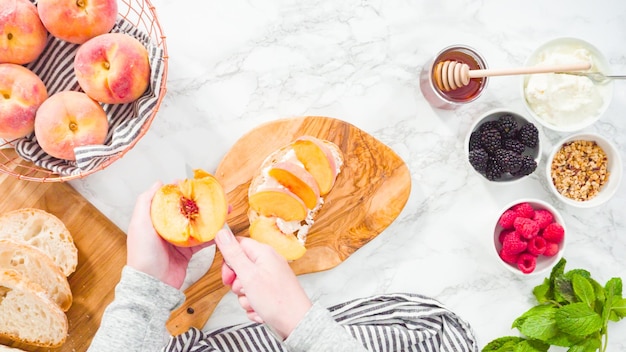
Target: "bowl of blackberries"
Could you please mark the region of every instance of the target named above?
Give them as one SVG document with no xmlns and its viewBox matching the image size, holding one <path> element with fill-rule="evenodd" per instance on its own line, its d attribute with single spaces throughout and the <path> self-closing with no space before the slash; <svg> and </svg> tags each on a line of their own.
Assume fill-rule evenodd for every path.
<svg viewBox="0 0 626 352">
<path fill-rule="evenodd" d="M 492 182 L 503 183 L 508 183 L 519 180 L 534 173 L 540 160 L 541 152 L 538 129 L 534 124 L 520 114 L 505 110 L 493 110 L 486 113 L 474 122 L 466 139 L 465 147 L 468 160 L 473 169 L 483 177 Z"/>
</svg>

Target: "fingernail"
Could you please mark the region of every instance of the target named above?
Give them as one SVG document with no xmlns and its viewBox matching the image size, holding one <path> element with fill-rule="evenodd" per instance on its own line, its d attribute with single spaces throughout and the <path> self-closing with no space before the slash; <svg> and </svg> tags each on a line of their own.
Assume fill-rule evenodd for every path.
<svg viewBox="0 0 626 352">
<path fill-rule="evenodd" d="M 254 321 L 260 324 L 263 324 L 264 322 L 262 318 L 258 316 L 255 316 L 254 319 Z"/>
<path fill-rule="evenodd" d="M 227 244 L 231 242 L 233 238 L 233 236 L 230 231 L 226 230 L 220 230 L 217 235 L 219 237 L 219 241 L 223 244 Z"/>
</svg>

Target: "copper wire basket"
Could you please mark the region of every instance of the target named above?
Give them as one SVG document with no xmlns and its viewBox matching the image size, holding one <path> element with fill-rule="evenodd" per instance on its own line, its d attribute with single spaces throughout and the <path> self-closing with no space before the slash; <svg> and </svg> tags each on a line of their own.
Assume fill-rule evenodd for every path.
<svg viewBox="0 0 626 352">
<path fill-rule="evenodd" d="M 166 92 L 167 64 L 168 57 L 167 52 L 166 39 L 158 20 L 154 6 L 147 0 L 118 0 L 118 18 L 130 24 L 149 38 L 151 45 L 156 46 L 162 53 L 160 60 L 160 81 L 154 105 L 134 138 L 126 145 L 124 149 L 108 157 L 94 168 L 69 175 L 62 175 L 45 168 L 36 165 L 32 162 L 24 159 L 15 150 L 18 140 L 0 141 L 0 172 L 8 174 L 22 180 L 41 182 L 63 182 L 83 178 L 105 168 L 125 155 L 147 132 L 158 111 Z"/>
</svg>

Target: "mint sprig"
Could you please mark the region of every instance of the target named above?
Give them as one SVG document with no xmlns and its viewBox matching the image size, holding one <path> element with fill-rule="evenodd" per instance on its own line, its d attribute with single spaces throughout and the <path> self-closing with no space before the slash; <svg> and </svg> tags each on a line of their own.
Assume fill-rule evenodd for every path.
<svg viewBox="0 0 626 352">
<path fill-rule="evenodd" d="M 519 316 L 511 325 L 523 335 L 522 337 L 508 336 L 497 338 L 486 345 L 481 352 L 547 352 L 551 346 L 567 347 L 569 352 L 605 352 L 608 344 L 608 321 L 617 322 L 626 316 L 626 300 L 622 295 L 622 278 L 612 278 L 603 286 L 591 277 L 588 271 L 581 269 L 565 270 L 566 259 L 562 258 L 553 268 L 549 277 L 533 289 L 533 294 L 538 304 Z"/>
</svg>

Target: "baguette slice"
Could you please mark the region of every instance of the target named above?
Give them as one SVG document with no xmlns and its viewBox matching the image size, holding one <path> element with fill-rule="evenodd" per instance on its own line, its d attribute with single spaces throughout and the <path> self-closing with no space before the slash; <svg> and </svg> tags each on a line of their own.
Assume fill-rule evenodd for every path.
<svg viewBox="0 0 626 352">
<path fill-rule="evenodd" d="M 0 270 L 14 270 L 43 288 L 51 299 L 64 311 L 68 310 L 72 303 L 72 293 L 67 278 L 54 263 L 51 259 L 38 250 L 30 246 L 9 240 L 0 240 Z"/>
<path fill-rule="evenodd" d="M 48 297 L 43 289 L 38 285 L 31 282 L 15 271 L 9 270 L 0 271 L 0 336 L 16 341 L 32 345 L 46 347 L 59 347 L 65 342 L 68 332 L 68 322 L 65 313 L 52 301 Z"/>
<path fill-rule="evenodd" d="M 78 252 L 71 235 L 63 222 L 55 216 L 43 210 L 32 208 L 24 208 L 8 212 L 0 216 L 0 239 L 7 239 L 17 242 L 28 244 L 40 250 L 50 257 L 55 264 L 59 267 L 65 276 L 68 276 L 76 270 L 78 259 Z"/>
</svg>

